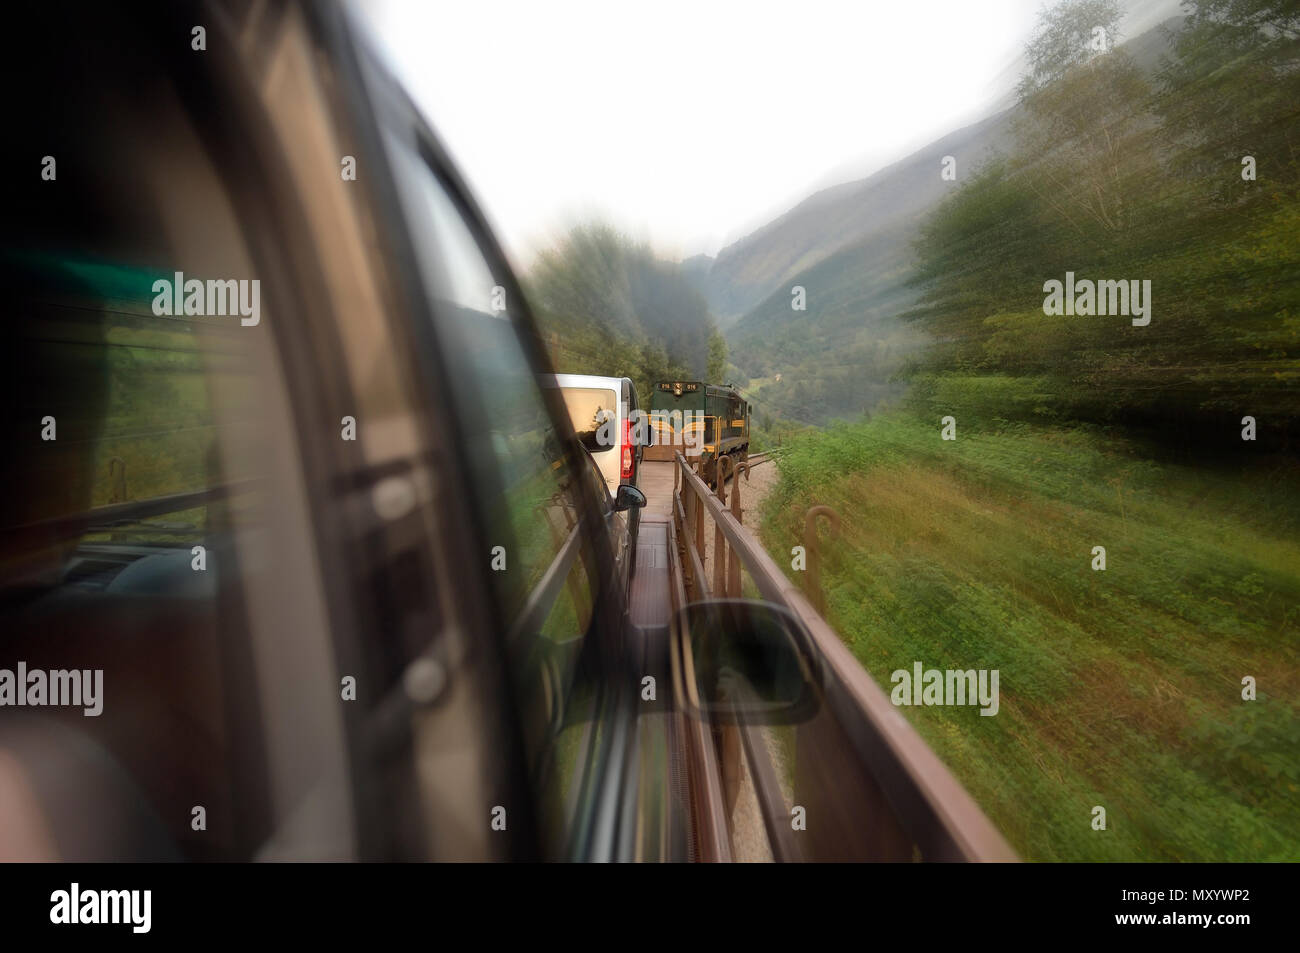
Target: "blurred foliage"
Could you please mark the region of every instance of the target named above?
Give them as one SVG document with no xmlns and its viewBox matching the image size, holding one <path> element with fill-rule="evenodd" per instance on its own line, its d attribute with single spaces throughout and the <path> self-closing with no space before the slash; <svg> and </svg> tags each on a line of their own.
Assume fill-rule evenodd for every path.
<svg viewBox="0 0 1300 953">
<path fill-rule="evenodd" d="M 932 215 L 917 244 L 922 302 L 906 315 L 936 341 L 914 372 L 931 376 L 958 375 L 961 387 L 921 388 L 923 400 L 941 392 L 986 407 L 1011 376 L 1031 380 L 1036 399 L 1002 407 L 1002 415 L 1116 423 L 1183 447 L 1238 439 L 1242 415 L 1257 417 L 1261 446 L 1291 448 L 1300 429 L 1300 169 L 1295 122 L 1300 95 L 1300 17 L 1294 4 L 1217 1 L 1195 4 L 1154 84 L 1148 82 L 1121 51 L 1078 58 L 1041 82 L 1023 83 L 1017 150 L 986 165 Z M 1148 279 L 1153 283 L 1151 325 L 1133 328 L 1127 316 L 1044 316 L 1042 282 L 1063 280 L 1067 269 L 1079 279 Z M 1064 4 L 1045 16 L 1043 42 L 1052 49 L 1061 35 L 1082 32 L 1098 3 Z M 1242 156 L 1256 159 L 1258 180 L 1242 180 Z M 988 377 L 989 398 L 979 395 L 978 377 Z M 952 403 L 942 411 L 958 415 L 969 405 Z"/>
<path fill-rule="evenodd" d="M 708 341 L 708 359 L 705 379 L 709 382 L 716 383 L 723 383 L 726 376 L 727 360 L 726 341 L 716 327 L 711 329 Z"/>
<path fill-rule="evenodd" d="M 1270 190 L 1242 188 L 1240 174 L 1242 155 L 1253 155 L 1259 163 L 1261 181 L 1280 179 L 1294 183 L 1300 146 L 1300 73 L 1296 40 L 1300 39 L 1300 5 L 1293 0 L 1200 0 L 1185 4 L 1187 20 L 1174 39 L 1176 53 L 1158 73 L 1160 92 L 1154 104 L 1173 152 L 1170 158 L 1173 168 L 1226 205 L 1270 199 Z"/>
<path fill-rule="evenodd" d="M 885 692 L 891 672 L 921 660 L 928 669 L 998 668 L 1001 711 L 989 718 L 968 707 L 901 708 L 1025 859 L 1043 861 L 1280 861 L 1300 858 L 1300 776 L 1300 608 L 1300 466 L 1286 457 L 1209 466 L 1147 459 L 1145 445 L 1084 424 L 1065 429 L 1008 421 L 996 425 L 993 400 L 978 425 L 961 417 L 955 442 L 940 440 L 940 421 L 905 412 L 789 435 L 778 461 L 782 481 L 765 503 L 762 536 L 771 554 L 787 565 L 809 504 L 832 505 L 842 517 L 842 536 L 824 547 L 822 574 L 828 619 Z M 993 388 L 1015 405 L 1029 407 L 1037 398 L 1033 381 L 1004 379 Z M 1092 805 L 1106 806 L 1109 830 L 1102 835 L 1089 827 Z M 1241 700 L 1244 675 L 1258 679 L 1257 701 Z M 1107 569 L 1093 571 L 1091 547 L 1106 546 Z"/>
<path fill-rule="evenodd" d="M 657 259 L 648 246 L 635 243 L 606 225 L 591 225 L 574 228 L 557 246 L 542 252 L 524 283 L 550 349 L 556 372 L 630 377 L 636 384 L 643 406 L 648 406 L 651 387 L 656 380 L 707 379 L 725 363 L 725 348 L 705 301 L 676 264 Z"/>
<path fill-rule="evenodd" d="M 1098 55 L 1106 53 L 1119 39 L 1120 6 L 1117 0 L 1075 0 L 1042 10 L 1038 24 L 1025 52 L 1027 68 L 1018 86 L 1022 101 L 1057 83 L 1080 66 L 1094 62 Z"/>
<path fill-rule="evenodd" d="M 1114 2 L 1077 0 L 1046 11 L 1030 47 L 1015 149 L 987 163 L 933 213 L 917 242 L 919 303 L 904 315 L 931 343 L 896 375 L 910 388 L 902 406 L 866 421 L 787 433 L 778 463 L 782 481 L 766 502 L 762 534 L 772 556 L 786 562 L 811 504 L 829 504 L 842 516 L 842 537 L 826 547 L 822 575 L 829 620 L 886 692 L 898 668 L 999 668 L 1002 710 L 991 719 L 962 706 L 901 709 L 1027 860 L 1295 861 L 1300 855 L 1300 638 L 1300 465 L 1293 451 L 1300 420 L 1300 163 L 1295 141 L 1300 90 L 1300 13 L 1295 3 L 1221 0 L 1193 3 L 1161 69 L 1149 78 L 1119 50 L 1096 55 L 1078 43 L 1096 24 L 1113 26 Z M 1154 302 L 1150 326 L 1133 327 L 1128 316 L 1046 317 L 1042 283 L 1070 271 L 1080 279 L 1150 279 Z M 1241 440 L 1241 417 L 1259 421 L 1258 442 Z M 1107 808 L 1107 832 L 1090 829 L 1092 806 Z M 957 440 L 941 440 L 941 417 L 955 416 Z M 1258 181 L 1241 179 L 1245 155 L 1257 159 Z M 1091 569 L 1093 545 L 1106 547 L 1106 571 Z M 1240 698 L 1247 674 L 1259 681 L 1256 701 Z"/>
<path fill-rule="evenodd" d="M 771 295 L 729 331 L 728 339 L 738 371 L 749 380 L 746 390 L 772 415 L 808 425 L 821 425 L 836 417 L 852 418 L 874 411 L 882 401 L 899 396 L 904 388 L 893 380 L 922 342 L 923 336 L 913 327 L 898 324 L 895 315 L 913 302 L 916 294 L 906 286 L 908 271 L 903 259 L 906 243 L 892 244 L 892 236 L 874 236 L 865 242 L 842 249 L 800 273 L 798 283 L 808 291 L 807 312 L 793 312 L 791 290 L 784 287 Z"/>
</svg>

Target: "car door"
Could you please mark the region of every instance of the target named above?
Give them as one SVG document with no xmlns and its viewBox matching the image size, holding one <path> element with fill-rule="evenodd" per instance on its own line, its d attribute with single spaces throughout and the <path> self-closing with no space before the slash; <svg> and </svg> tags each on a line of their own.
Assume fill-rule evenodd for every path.
<svg viewBox="0 0 1300 953">
<path fill-rule="evenodd" d="M 0 733 L 0 750 L 19 751 L 22 775 L 0 779 L 0 794 L 33 785 L 46 810 L 93 818 L 122 840 L 103 859 L 169 854 L 220 859 L 614 858 L 622 855 L 626 769 L 635 746 L 634 674 L 625 670 L 625 599 L 608 537 L 567 424 L 537 385 L 541 349 L 519 290 L 459 179 L 397 85 L 370 61 L 335 5 L 253 5 L 211 27 L 211 53 L 149 58 L 194 17 L 184 4 L 139 33 L 106 10 L 95 17 L 104 48 L 51 50 L 60 81 L 49 90 L 83 111 L 70 126 L 106 161 L 101 179 L 71 177 L 67 190 L 25 191 L 7 226 L 14 250 L 28 254 L 39 231 L 67 252 L 85 242 L 86 260 L 59 262 L 60 292 L 71 274 L 99 288 L 68 303 L 69 315 L 34 323 L 25 303 L 4 331 L 25 342 L 3 354 L 33 385 L 6 394 L 41 400 L 8 408 L 29 437 L 31 413 L 55 408 L 64 441 L 25 445 L 21 482 L 4 495 L 6 528 L 48 518 L 60 534 L 37 601 L 27 598 L 36 561 L 26 549 L 0 562 L 17 572 L 32 618 L 6 614 L 2 662 L 58 649 L 73 635 L 103 657 L 111 707 L 99 718 L 72 723 L 89 737 L 83 766 L 55 765 L 64 747 L 20 726 Z M 182 320 L 123 305 L 122 283 L 137 297 L 158 277 L 130 266 L 140 260 L 199 276 L 263 282 L 261 322 Z M 126 777 L 161 819 L 148 837 L 112 820 L 101 791 Z M 59 506 L 113 504 L 120 492 L 167 565 L 114 538 L 78 539 L 84 529 L 123 534 L 122 512 L 69 512 Z M 85 73 L 104 68 L 151 91 L 148 107 L 106 85 L 104 101 L 70 95 Z M 52 766 L 75 782 L 42 798 L 40 775 Z M 50 329 L 68 344 L 39 359 L 29 347 Z M 64 613 L 64 642 L 40 639 L 50 612 Z M 208 828 L 192 827 L 193 795 L 202 793 Z M 336 155 L 357 161 L 361 179 L 340 178 Z M 150 568 L 110 579 L 108 561 Z M 170 516 L 176 491 L 199 513 Z M 94 776 L 88 767 L 117 762 L 124 770 Z M 109 60 L 129 49 L 131 73 Z M 492 305 L 499 287 L 510 305 Z"/>
<path fill-rule="evenodd" d="M 173 55 L 176 22 L 194 22 L 194 10 L 178 5 L 137 21 L 105 8 L 79 8 L 77 29 L 63 32 L 69 11 L 41 6 L 30 30 L 13 24 L 52 79 L 18 100 L 13 120 L 37 138 L 66 142 L 66 156 L 97 156 L 96 173 L 66 176 L 58 192 L 11 179 L 0 251 L 7 292 L 1 346 L 7 382 L 0 405 L 25 438 L 32 409 L 53 406 L 61 427 L 56 440 L 26 442 L 4 469 L 0 509 L 0 669 L 15 659 L 100 673 L 102 712 L 60 725 L 60 714 L 0 712 L 0 756 L 9 783 L 31 788 L 43 825 L 29 814 L 18 827 L 51 832 L 52 860 L 351 859 L 383 855 L 374 812 L 365 809 L 371 773 L 359 771 L 361 710 L 379 695 L 340 646 L 375 641 L 375 615 L 352 600 L 351 519 L 351 482 L 336 479 L 342 454 L 335 399 L 355 408 L 338 362 L 332 304 L 296 198 L 298 188 L 253 90 L 233 22 L 211 23 L 212 55 Z M 184 274 L 260 290 L 256 320 L 213 310 L 212 298 L 182 312 L 164 306 Z M 18 806 L 10 790 L 0 790 L 0 852 Z M 262 40 L 262 24 L 250 21 L 243 39 Z M 342 681 L 361 684 L 356 706 Z M 39 534 L 11 530 L 44 521 Z M 391 804 L 384 819 L 404 818 Z"/>
<path fill-rule="evenodd" d="M 398 483 L 410 487 L 418 506 L 396 508 L 382 536 L 396 561 L 378 565 L 376 575 L 360 578 L 366 604 L 377 607 L 379 633 L 352 646 L 363 658 L 384 645 L 378 664 L 391 682 L 358 728 L 359 816 L 388 837 L 389 849 L 416 853 L 392 815 L 403 816 L 413 795 L 424 856 L 601 859 L 651 855 L 631 847 L 639 806 L 629 775 L 636 760 L 639 675 L 627 669 L 626 595 L 603 518 L 558 394 L 540 387 L 544 351 L 521 290 L 458 175 L 401 88 L 375 61 L 334 6 L 298 7 L 313 28 L 293 68 L 328 64 L 329 78 L 313 80 L 340 115 L 334 142 L 285 135 L 286 148 L 298 150 L 305 197 L 324 195 L 326 206 L 346 195 L 360 203 L 345 241 L 320 209 L 315 234 L 326 258 L 341 245 L 379 266 L 382 286 L 369 295 L 344 290 L 335 303 L 348 371 L 358 389 L 375 388 L 360 429 L 389 454 L 383 462 L 361 459 L 337 485 L 351 489 L 347 511 L 372 507 Z M 312 179 L 322 168 L 312 154 L 343 151 L 344 141 L 368 176 L 354 188 Z M 302 132 L 297 98 L 283 102 L 285 132 Z M 360 526 L 361 552 L 375 547 L 372 516 Z M 355 274 L 356 258 L 337 257 L 334 274 Z M 384 384 L 409 381 L 409 402 Z M 382 318 L 358 334 L 361 317 Z M 260 43 L 293 51 L 294 42 Z"/>
<path fill-rule="evenodd" d="M 629 377 L 621 380 L 622 388 L 622 408 L 623 418 L 627 425 L 626 432 L 632 442 L 632 475 L 626 482 L 633 486 L 640 487 L 642 461 L 644 450 L 643 440 L 638 439 L 639 431 L 640 411 L 635 386 Z M 641 518 L 639 507 L 625 512 L 629 542 L 632 552 L 630 565 L 635 566 L 635 550 Z"/>
<path fill-rule="evenodd" d="M 428 130 L 408 105 L 386 100 L 380 118 L 385 155 L 392 171 L 413 249 L 449 401 L 445 410 L 458 434 L 455 462 L 465 474 L 465 503 L 479 530 L 458 552 L 465 565 L 486 568 L 507 653 L 512 704 L 522 742 L 525 779 L 534 796 L 538 837 L 544 857 L 580 859 L 610 857 L 619 799 L 617 785 L 628 739 L 630 682 L 620 675 L 626 600 L 606 523 L 588 480 L 590 466 L 574 438 L 557 392 L 541 386 L 541 348 L 516 282 Z"/>
<path fill-rule="evenodd" d="M 620 589 L 626 592 L 633 568 L 635 553 L 634 544 L 635 520 L 639 511 L 636 507 L 622 513 L 614 511 L 614 500 L 609 493 L 608 484 L 593 456 L 584 447 L 583 455 L 590 495 L 596 500 L 602 523 L 609 537 L 615 569 L 615 574 Z"/>
</svg>

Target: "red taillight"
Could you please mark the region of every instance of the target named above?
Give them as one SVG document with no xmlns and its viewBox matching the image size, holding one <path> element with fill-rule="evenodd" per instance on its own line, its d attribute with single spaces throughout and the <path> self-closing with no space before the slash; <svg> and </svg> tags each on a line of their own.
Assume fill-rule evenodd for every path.
<svg viewBox="0 0 1300 953">
<path fill-rule="evenodd" d="M 633 462 L 633 456 L 631 436 L 631 419 L 625 419 L 622 432 L 621 455 L 621 479 L 628 479 L 632 478 Z"/>
</svg>

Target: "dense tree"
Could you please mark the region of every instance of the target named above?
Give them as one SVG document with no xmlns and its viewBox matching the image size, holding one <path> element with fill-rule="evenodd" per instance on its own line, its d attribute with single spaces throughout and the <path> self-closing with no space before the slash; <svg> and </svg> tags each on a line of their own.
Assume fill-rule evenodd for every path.
<svg viewBox="0 0 1300 953">
<path fill-rule="evenodd" d="M 727 351 L 726 343 L 720 331 L 715 328 L 710 333 L 708 344 L 708 357 L 706 373 L 706 379 L 711 382 L 722 382 L 726 373 Z"/>
<path fill-rule="evenodd" d="M 1255 158 L 1258 180 L 1294 184 L 1300 176 L 1300 22 L 1300 5 L 1292 0 L 1199 0 L 1183 4 L 1188 18 L 1175 39 L 1174 54 L 1160 71 L 1161 95 L 1156 104 L 1172 143 L 1177 146 L 1176 168 L 1181 176 L 1196 180 L 1201 194 L 1229 204 L 1269 195 L 1268 189 L 1253 188 L 1241 175 L 1243 156 Z"/>
<path fill-rule="evenodd" d="M 575 227 L 560 243 L 542 253 L 526 279 L 527 291 L 551 344 L 556 370 L 562 372 L 632 377 L 644 396 L 656 380 L 688 377 L 700 378 L 710 374 L 719 336 L 705 300 L 681 272 L 679 265 L 657 259 L 648 246 L 636 243 L 606 225 Z"/>
<path fill-rule="evenodd" d="M 1269 416 L 1271 440 L 1285 446 L 1300 424 L 1300 397 L 1293 383 L 1300 375 L 1300 250 L 1294 238 L 1300 218 L 1293 140 L 1297 97 L 1273 92 L 1294 87 L 1297 70 L 1294 5 L 1224 0 L 1195 4 L 1154 89 L 1122 53 L 1079 53 L 1070 38 L 1112 5 L 1083 0 L 1047 11 L 1030 45 L 1030 70 L 1021 86 L 1024 113 L 1015 150 L 974 175 L 927 221 L 918 244 L 918 281 L 927 293 L 910 315 L 935 341 L 916 378 L 918 399 L 1002 419 L 1073 419 L 1126 424 L 1181 446 L 1221 439 L 1244 414 Z M 1067 270 L 1082 278 L 1151 281 L 1151 323 L 1133 328 L 1127 315 L 1052 316 L 1044 313 L 1044 281 L 1063 278 Z M 1237 155 L 1256 136 L 1270 181 L 1251 193 Z"/>
</svg>

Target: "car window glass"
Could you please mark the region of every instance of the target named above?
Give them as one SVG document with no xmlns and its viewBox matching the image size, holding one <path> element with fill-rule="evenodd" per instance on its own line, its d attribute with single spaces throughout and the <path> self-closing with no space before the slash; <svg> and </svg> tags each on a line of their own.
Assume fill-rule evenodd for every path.
<svg viewBox="0 0 1300 953">
<path fill-rule="evenodd" d="M 618 397 L 612 389 L 595 387 L 564 387 L 562 392 L 574 431 L 587 450 L 594 453 L 610 451 L 617 447 L 619 438 L 616 432 L 618 412 Z"/>
<path fill-rule="evenodd" d="M 538 381 L 510 315 L 511 305 L 459 210 L 423 155 L 395 134 L 388 140 L 426 285 L 434 300 L 439 347 L 455 357 L 446 363 L 464 441 L 461 448 L 475 484 L 474 502 L 487 532 L 484 551 L 465 553 L 465 558 L 487 567 L 511 632 L 511 654 L 524 734 L 535 780 L 543 792 L 549 837 L 565 838 L 565 797 L 582 765 L 573 731 L 591 705 L 576 678 L 596 599 L 598 574 L 583 518 L 582 496 Z"/>
<path fill-rule="evenodd" d="M 17 289 L 3 331 L 4 417 L 14 422 L 21 450 L 3 470 L 0 503 L 0 670 L 77 673 L 82 705 L 52 704 L 0 711 L 0 759 L 17 768 L 37 793 L 46 826 L 60 834 L 50 847 L 61 859 L 250 859 L 320 782 L 331 752 L 342 763 L 336 700 L 323 721 L 306 700 L 274 739 L 259 706 L 259 633 L 274 627 L 280 652 L 293 652 L 297 680 L 277 688 L 288 704 L 315 685 L 332 695 L 333 672 L 317 668 L 329 642 L 316 596 L 300 582 L 312 532 L 292 459 L 294 440 L 272 339 L 274 285 L 249 248 L 232 197 L 173 88 L 139 62 L 65 106 L 81 137 L 76 154 L 97 157 L 52 187 L 38 180 L 6 214 L 0 251 L 7 287 Z M 294 752 L 298 783 L 272 790 L 267 757 L 282 746 Z M 318 856 L 346 857 L 349 822 L 332 818 L 333 840 L 314 844 Z M 300 639 L 317 645 L 320 655 L 298 651 Z M 262 615 L 272 592 L 275 618 Z M 135 82 L 132 98 L 117 88 Z"/>
</svg>

